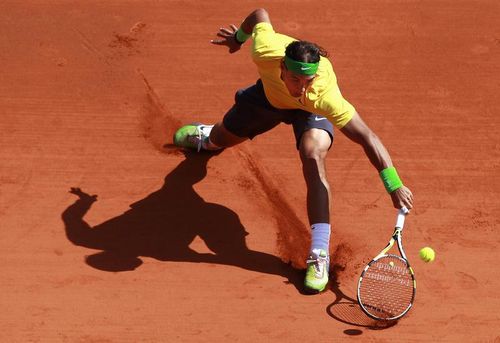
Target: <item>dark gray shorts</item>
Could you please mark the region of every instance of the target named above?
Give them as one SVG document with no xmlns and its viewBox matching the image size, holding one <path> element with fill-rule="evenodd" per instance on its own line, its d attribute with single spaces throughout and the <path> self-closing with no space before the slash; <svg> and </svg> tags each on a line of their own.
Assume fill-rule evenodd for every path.
<svg viewBox="0 0 500 343">
<path fill-rule="evenodd" d="M 322 116 L 298 109 L 294 110 L 283 110 L 273 107 L 266 98 L 261 80 L 258 80 L 256 84 L 245 89 L 238 90 L 235 96 L 235 103 L 231 109 L 224 116 L 223 123 L 226 129 L 237 136 L 242 137 L 246 137 L 252 139 L 256 136 L 270 130 L 281 123 L 292 124 L 296 140 L 296 147 L 299 148 L 301 138 L 304 132 L 313 128 L 322 129 L 329 133 L 332 143 L 334 135 L 333 126 L 329 120 Z"/>
</svg>

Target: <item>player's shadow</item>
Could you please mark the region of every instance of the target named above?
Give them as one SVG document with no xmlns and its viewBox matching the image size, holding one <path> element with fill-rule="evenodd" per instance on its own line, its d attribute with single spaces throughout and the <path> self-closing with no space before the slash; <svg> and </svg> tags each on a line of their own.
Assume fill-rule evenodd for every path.
<svg viewBox="0 0 500 343">
<path fill-rule="evenodd" d="M 102 251 L 86 257 L 86 264 L 101 270 L 115 272 L 133 270 L 142 264 L 140 257 L 149 257 L 164 261 L 195 262 L 215 263 L 240 267 L 248 270 L 283 276 L 299 290 L 302 271 L 296 270 L 273 255 L 249 249 L 245 241 L 246 231 L 237 214 L 228 208 L 218 204 L 207 202 L 192 187 L 207 175 L 207 162 L 217 154 L 205 153 L 192 153 L 186 152 L 184 160 L 165 177 L 164 185 L 158 190 L 144 198 L 130 205 L 130 209 L 124 213 L 92 227 L 83 219 L 98 196 L 88 194 L 77 188 L 72 188 L 71 192 L 79 198 L 63 212 L 62 217 L 68 239 L 75 245 Z M 198 235 L 213 253 L 199 253 L 188 247 Z"/>
<path fill-rule="evenodd" d="M 338 281 L 338 274 L 345 269 L 341 265 L 336 264 L 331 267 L 331 279 L 330 288 L 336 296 L 335 300 L 332 304 L 328 305 L 326 311 L 331 317 L 340 322 L 354 326 L 366 328 L 372 330 L 382 330 L 396 325 L 398 321 L 380 321 L 370 318 L 364 313 L 356 300 L 344 294 L 340 288 L 340 284 Z M 362 330 L 352 329 L 343 330 L 346 335 L 358 335 L 362 334 Z"/>
</svg>

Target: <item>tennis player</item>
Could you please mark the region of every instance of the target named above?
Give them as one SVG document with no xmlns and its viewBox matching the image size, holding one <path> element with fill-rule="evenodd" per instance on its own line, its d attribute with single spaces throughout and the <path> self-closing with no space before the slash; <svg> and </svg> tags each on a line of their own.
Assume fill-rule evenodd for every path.
<svg viewBox="0 0 500 343">
<path fill-rule="evenodd" d="M 343 98 L 338 86 L 336 77 L 326 51 L 314 43 L 303 41 L 275 32 L 267 11 L 263 9 L 257 9 L 247 16 L 238 29 L 234 24 L 227 28 L 220 28 L 217 39 L 212 40 L 213 44 L 228 47 L 230 53 L 237 52 L 250 37 L 253 41 L 251 55 L 261 77 L 254 85 L 237 91 L 234 105 L 216 125 L 193 124 L 184 126 L 174 134 L 174 142 L 177 146 L 199 150 L 215 150 L 231 147 L 270 130 L 281 123 L 292 124 L 307 186 L 307 208 L 312 237 L 304 284 L 307 292 L 316 293 L 323 291 L 328 284 L 329 270 L 330 215 L 331 197 L 325 169 L 325 159 L 333 141 L 335 126 L 352 141 L 361 145 L 370 161 L 378 171 L 395 207 L 405 206 L 411 210 L 413 203 L 413 194 L 402 183 L 387 151 L 380 140 L 364 122 L 353 106 Z"/>
</svg>

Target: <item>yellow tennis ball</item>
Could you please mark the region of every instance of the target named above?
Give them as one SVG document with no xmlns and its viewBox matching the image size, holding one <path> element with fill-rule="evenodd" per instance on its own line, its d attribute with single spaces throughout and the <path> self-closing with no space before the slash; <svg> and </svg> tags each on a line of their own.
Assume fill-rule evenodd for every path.
<svg viewBox="0 0 500 343">
<path fill-rule="evenodd" d="M 394 267 L 394 262 L 392 261 L 390 261 L 389 264 L 391 267 Z"/>
<path fill-rule="evenodd" d="M 424 247 L 419 251 L 419 255 L 422 260 L 427 263 L 428 262 L 432 262 L 435 258 L 435 253 L 433 249 L 429 247 Z"/>
</svg>

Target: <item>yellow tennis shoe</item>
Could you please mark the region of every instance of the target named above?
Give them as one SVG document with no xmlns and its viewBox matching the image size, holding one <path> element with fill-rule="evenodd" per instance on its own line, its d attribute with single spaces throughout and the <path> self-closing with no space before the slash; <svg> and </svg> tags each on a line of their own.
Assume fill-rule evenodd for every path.
<svg viewBox="0 0 500 343">
<path fill-rule="evenodd" d="M 174 145 L 185 148 L 197 150 L 199 152 L 203 147 L 203 141 L 207 140 L 214 125 L 206 125 L 198 123 L 194 123 L 192 124 L 186 125 L 177 130 L 177 131 L 174 135 Z"/>
<path fill-rule="evenodd" d="M 328 283 L 329 279 L 329 258 L 328 254 L 325 250 L 321 250 L 317 251 L 314 249 L 307 261 L 307 268 L 304 283 L 305 288 L 307 292 L 312 293 L 318 293 L 324 291 Z"/>
</svg>

